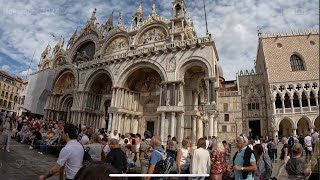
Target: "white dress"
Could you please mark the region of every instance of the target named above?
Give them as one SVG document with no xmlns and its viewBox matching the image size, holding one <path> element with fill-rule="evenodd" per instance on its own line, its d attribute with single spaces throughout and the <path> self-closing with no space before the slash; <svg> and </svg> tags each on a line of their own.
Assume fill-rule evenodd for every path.
<svg viewBox="0 0 320 180">
<path fill-rule="evenodd" d="M 191 173 L 194 174 L 208 174 L 210 173 L 210 169 L 211 163 L 209 151 L 203 148 L 199 148 L 195 150 L 194 150 L 192 158 L 192 162 Z"/>
</svg>

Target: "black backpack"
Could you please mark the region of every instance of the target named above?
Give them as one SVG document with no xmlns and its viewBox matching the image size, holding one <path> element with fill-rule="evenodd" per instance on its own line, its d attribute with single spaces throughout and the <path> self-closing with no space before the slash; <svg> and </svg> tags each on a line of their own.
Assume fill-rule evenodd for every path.
<svg viewBox="0 0 320 180">
<path fill-rule="evenodd" d="M 166 154 L 161 152 L 157 150 L 154 150 L 161 155 L 162 159 L 160 161 L 159 160 L 155 166 L 154 173 L 155 174 L 168 174 L 170 173 L 172 169 L 174 164 L 174 160 L 171 156 L 167 156 Z"/>
<path fill-rule="evenodd" d="M 92 160 L 92 158 L 90 154 L 89 155 L 90 148 L 89 147 L 85 148 L 84 147 L 82 144 L 84 152 L 83 161 L 83 165 L 85 166 L 89 164 Z"/>
</svg>

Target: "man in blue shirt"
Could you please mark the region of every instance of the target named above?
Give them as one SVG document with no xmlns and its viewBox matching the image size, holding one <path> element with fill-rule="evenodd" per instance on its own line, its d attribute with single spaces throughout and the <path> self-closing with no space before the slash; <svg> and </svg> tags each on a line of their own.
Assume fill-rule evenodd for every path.
<svg viewBox="0 0 320 180">
<path fill-rule="evenodd" d="M 238 148 L 239 149 L 234 158 L 234 164 L 233 168 L 235 176 L 235 180 L 253 180 L 253 172 L 255 172 L 257 168 L 256 165 L 256 160 L 252 150 L 247 146 L 248 141 L 247 137 L 241 134 L 241 135 L 237 137 L 236 141 L 236 145 Z"/>
<path fill-rule="evenodd" d="M 161 139 L 159 137 L 155 136 L 153 136 L 150 144 L 153 149 L 153 151 L 150 158 L 149 165 L 148 174 L 153 174 L 155 169 L 156 164 L 163 159 L 160 153 L 164 153 L 164 149 L 161 146 Z M 150 180 L 150 177 L 146 177 L 146 180 Z M 157 151 L 159 152 L 156 152 Z"/>
</svg>

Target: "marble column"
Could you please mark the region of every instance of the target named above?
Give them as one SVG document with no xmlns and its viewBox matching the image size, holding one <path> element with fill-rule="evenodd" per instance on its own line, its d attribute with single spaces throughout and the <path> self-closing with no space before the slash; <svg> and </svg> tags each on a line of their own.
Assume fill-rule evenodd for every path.
<svg viewBox="0 0 320 180">
<path fill-rule="evenodd" d="M 172 106 L 176 106 L 176 86 L 174 82 L 172 85 Z"/>
<path fill-rule="evenodd" d="M 127 133 L 131 133 L 129 132 L 130 130 L 129 131 L 130 127 L 128 116 L 129 115 L 125 114 L 124 117 L 123 133 L 123 134 Z"/>
<path fill-rule="evenodd" d="M 183 84 L 182 81 L 179 85 L 179 91 L 178 102 L 179 100 L 178 105 L 179 106 L 183 106 L 184 102 L 184 91 Z"/>
<path fill-rule="evenodd" d="M 165 127 L 166 129 L 165 124 L 165 112 L 161 112 L 161 126 L 160 137 L 162 141 L 163 144 L 165 141 Z"/>
<path fill-rule="evenodd" d="M 163 98 L 162 100 L 163 92 L 163 86 L 164 85 L 160 84 L 160 97 L 159 106 L 162 106 L 163 104 Z"/>
<path fill-rule="evenodd" d="M 118 125 L 118 114 L 117 113 L 113 113 L 113 114 L 112 129 L 111 127 L 112 131 L 117 130 L 119 129 L 117 129 Z"/>
<path fill-rule="evenodd" d="M 177 113 L 173 112 L 171 114 L 171 127 L 170 125 L 171 129 L 170 127 L 170 133 L 171 137 L 177 136 L 176 135 L 176 114 Z"/>
<path fill-rule="evenodd" d="M 179 123 L 178 130 L 178 136 L 177 138 L 180 146 L 182 143 L 182 141 L 184 137 L 184 128 L 185 124 L 184 119 L 184 113 L 179 113 L 179 121 L 178 125 Z"/>
<path fill-rule="evenodd" d="M 114 100 L 115 98 L 114 103 L 114 107 L 120 107 L 118 106 L 119 102 L 119 96 L 118 98 L 119 94 L 119 90 L 117 87 L 115 90 L 115 96 Z"/>
<path fill-rule="evenodd" d="M 307 100 L 309 112 L 311 111 L 310 97 L 310 95 L 307 95 Z"/>
<path fill-rule="evenodd" d="M 117 128 L 119 133 L 124 134 L 123 129 L 123 116 L 122 118 L 123 114 L 119 114 L 118 117 L 118 127 Z"/>
<path fill-rule="evenodd" d="M 302 103 L 302 98 L 303 97 L 299 96 L 299 102 L 300 108 L 300 112 L 303 112 Z"/>
<path fill-rule="evenodd" d="M 211 104 L 213 104 L 213 101 L 216 101 L 216 99 L 215 95 L 216 97 L 215 92 L 215 83 L 214 79 L 210 79 L 210 85 L 211 83 L 210 90 L 211 94 L 210 92 L 211 96 L 210 95 L 211 100 Z"/>
<path fill-rule="evenodd" d="M 113 87 L 112 92 L 111 103 L 111 107 L 114 107 L 115 105 L 115 90 Z"/>
<path fill-rule="evenodd" d="M 318 95 L 315 96 L 316 106 L 319 107 Z"/>
<path fill-rule="evenodd" d="M 295 129 L 292 129 L 293 136 L 296 136 L 297 134 L 297 129 L 293 128 Z"/>
<path fill-rule="evenodd" d="M 209 136 L 213 136 L 214 135 L 214 131 L 215 131 L 217 130 L 213 128 L 215 128 L 214 125 L 214 116 L 213 112 L 210 112 L 208 113 L 209 117 Z"/>
<path fill-rule="evenodd" d="M 290 97 L 291 110 L 293 114 L 294 112 L 293 99 L 293 97 Z"/>
<path fill-rule="evenodd" d="M 283 97 L 281 97 L 282 106 L 282 110 L 284 114 L 285 112 L 285 103 L 284 102 L 285 98 Z"/>
<path fill-rule="evenodd" d="M 192 116 L 192 138 L 191 136 L 192 140 L 192 149 L 195 149 L 196 148 L 197 140 L 197 116 Z"/>
<path fill-rule="evenodd" d="M 193 95 L 194 99 L 193 98 L 194 102 L 194 110 L 198 110 L 198 93 L 195 91 L 193 91 Z"/>
<path fill-rule="evenodd" d="M 196 140 L 198 141 L 199 139 L 203 137 L 203 123 L 201 119 L 199 118 L 197 118 L 197 136 Z"/>
<path fill-rule="evenodd" d="M 164 86 L 163 95 L 163 105 L 165 106 L 167 103 L 167 84 L 162 85 Z"/>
<path fill-rule="evenodd" d="M 109 113 L 109 118 L 107 130 L 110 131 L 112 130 L 112 126 L 111 128 L 113 119 L 113 113 Z"/>
<path fill-rule="evenodd" d="M 207 103 L 205 104 L 210 105 L 210 99 L 211 101 L 210 96 L 210 80 L 211 79 L 207 78 L 205 79 L 205 83 L 207 87 Z"/>
<path fill-rule="evenodd" d="M 218 122 L 217 124 L 218 120 L 215 118 L 214 117 L 213 126 L 213 136 L 217 137 L 218 135 Z"/>
</svg>

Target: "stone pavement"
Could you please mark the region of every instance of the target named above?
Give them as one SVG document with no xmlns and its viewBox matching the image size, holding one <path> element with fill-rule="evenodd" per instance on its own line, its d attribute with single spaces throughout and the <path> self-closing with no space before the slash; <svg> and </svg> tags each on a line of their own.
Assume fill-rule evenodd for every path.
<svg viewBox="0 0 320 180">
<path fill-rule="evenodd" d="M 38 154 L 38 149 L 29 150 L 27 145 L 16 142 L 15 139 L 12 139 L 11 144 L 10 153 L 4 150 L 0 149 L 0 180 L 22 180 L 39 179 L 39 175 L 47 174 L 50 168 L 57 160 L 57 156 L 50 154 L 42 155 Z M 59 180 L 58 176 L 55 176 L 49 179 L 55 180 Z"/>
</svg>

